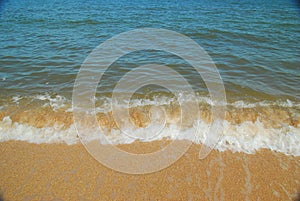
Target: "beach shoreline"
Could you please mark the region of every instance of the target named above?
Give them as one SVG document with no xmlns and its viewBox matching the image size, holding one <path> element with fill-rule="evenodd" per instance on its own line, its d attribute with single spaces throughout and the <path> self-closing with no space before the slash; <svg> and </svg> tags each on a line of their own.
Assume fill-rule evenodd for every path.
<svg viewBox="0 0 300 201">
<path fill-rule="evenodd" d="M 299 62 L 300 32 L 299 9 L 294 1 L 237 1 L 134 1 L 0 1 L 0 41 L 2 49 L 0 59 L 0 201 L 48 201 L 142 200 L 295 200 L 300 201 L 300 123 Z M 201 149 L 202 145 L 213 148 L 206 158 L 207 149 Z"/>
</svg>

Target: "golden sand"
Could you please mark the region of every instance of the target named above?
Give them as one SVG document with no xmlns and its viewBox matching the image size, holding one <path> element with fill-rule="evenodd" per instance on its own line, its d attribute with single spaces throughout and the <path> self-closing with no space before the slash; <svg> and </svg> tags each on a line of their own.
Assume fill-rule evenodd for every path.
<svg viewBox="0 0 300 201">
<path fill-rule="evenodd" d="M 117 172 L 104 166 L 91 157 L 82 145 L 48 144 L 31 144 L 26 142 L 11 141 L 0 143 L 0 188 L 4 201 L 39 200 L 55 201 L 62 200 L 81 200 L 85 201 L 104 200 L 273 200 L 296 200 L 297 193 L 300 189 L 300 157 L 287 156 L 283 154 L 265 150 L 252 154 L 212 151 L 210 155 L 203 160 L 198 160 L 199 145 L 193 144 L 186 154 L 170 167 L 151 174 L 137 175 L 131 175 Z M 146 152 L 154 150 L 167 142 L 152 142 L 146 143 L 136 142 L 129 145 L 122 145 L 121 148 L 133 152 Z"/>
</svg>

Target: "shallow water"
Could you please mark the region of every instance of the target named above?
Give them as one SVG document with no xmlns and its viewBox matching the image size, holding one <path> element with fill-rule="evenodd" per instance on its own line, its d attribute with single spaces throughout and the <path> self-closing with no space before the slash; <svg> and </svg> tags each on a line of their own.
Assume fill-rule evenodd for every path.
<svg viewBox="0 0 300 201">
<path fill-rule="evenodd" d="M 180 33 L 192 38 L 207 51 L 215 62 L 225 84 L 228 99 L 241 100 L 254 98 L 262 100 L 269 99 L 273 100 L 278 99 L 299 101 L 300 68 L 299 63 L 300 20 L 297 4 L 293 1 L 245 1 L 237 3 L 229 0 L 216 2 L 204 1 L 171 2 L 133 1 L 72 1 L 59 2 L 55 1 L 48 2 L 40 1 L 1 1 L 1 20 L 0 41 L 1 46 L 0 59 L 1 63 L 0 80 L 1 96 L 27 95 L 48 92 L 56 93 L 70 97 L 76 75 L 83 61 L 94 48 L 114 35 L 137 28 L 143 28 L 148 27 L 169 29 Z M 104 86 L 97 91 L 100 94 L 112 91 L 113 87 L 123 73 L 141 64 L 155 61 L 170 66 L 185 76 L 195 86 L 194 90 L 199 92 L 206 91 L 206 87 L 200 77 L 195 74 L 183 61 L 169 54 L 164 54 L 160 52 L 145 52 L 141 54 L 134 53 L 125 57 L 115 64 L 107 74 L 108 79 L 103 81 Z"/>
<path fill-rule="evenodd" d="M 147 27 L 169 29 L 188 36 L 205 49 L 215 63 L 225 85 L 227 104 L 225 123 L 225 136 L 219 148 L 249 152 L 261 148 L 268 148 L 288 154 L 299 155 L 300 133 L 299 129 L 300 71 L 299 47 L 300 43 L 300 19 L 299 8 L 294 1 L 250 1 L 234 2 L 230 0 L 222 1 L 168 1 L 162 2 L 144 1 L 68 1 L 1 1 L 0 6 L 0 63 L 0 118 L 0 141 L 16 139 L 39 143 L 64 141 L 71 144 L 78 141 L 72 118 L 72 93 L 76 76 L 84 60 L 93 49 L 106 40 L 125 31 Z M 190 65 L 177 56 L 162 51 L 138 51 L 124 56 L 114 63 L 104 75 L 97 89 L 95 102 L 96 112 L 99 116 L 109 115 L 112 105 L 126 106 L 137 112 L 131 113 L 136 129 L 130 130 L 138 136 L 152 131 L 137 130 L 146 127 L 149 123 L 149 107 L 162 107 L 167 113 L 165 130 L 158 138 L 168 137 L 175 138 L 172 134 L 182 130 L 186 138 L 200 143 L 211 122 L 210 111 L 212 104 L 205 83 Z M 180 73 L 188 81 L 196 95 L 192 100 L 181 86 L 174 86 L 179 90 L 174 94 L 165 88 L 152 85 L 139 89 L 131 99 L 113 103 L 111 97 L 118 81 L 127 73 L 139 66 L 150 63 L 156 63 L 166 65 Z M 111 140 L 116 143 L 128 143 L 133 141 L 118 135 L 118 129 L 107 116 L 98 122 L 107 128 L 106 132 L 113 132 Z M 183 126 L 178 124 L 180 103 L 189 109 L 192 115 L 184 118 Z M 194 114 L 194 108 L 189 106 L 191 101 L 197 104 L 201 110 Z M 204 131 L 196 135 L 198 139 L 193 138 L 197 124 Z M 157 80 L 172 80 L 174 77 L 156 76 Z M 116 92 L 124 95 L 127 91 L 121 90 Z M 190 51 L 189 46 L 184 46 L 186 53 Z M 132 78 L 132 84 L 139 79 Z"/>
</svg>

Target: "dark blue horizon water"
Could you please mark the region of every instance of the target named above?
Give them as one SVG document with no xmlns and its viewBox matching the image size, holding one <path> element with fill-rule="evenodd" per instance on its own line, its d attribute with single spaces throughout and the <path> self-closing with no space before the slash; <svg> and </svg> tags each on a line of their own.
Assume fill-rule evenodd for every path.
<svg viewBox="0 0 300 201">
<path fill-rule="evenodd" d="M 45 93 L 55 93 L 70 96 L 76 76 L 83 61 L 96 46 L 115 35 L 120 33 L 138 28 L 163 28 L 178 32 L 192 38 L 207 51 L 214 61 L 219 70 L 225 85 L 228 99 L 232 97 L 236 100 L 253 99 L 263 100 L 268 99 L 288 99 L 299 102 L 300 96 L 300 15 L 299 8 L 295 1 L 283 0 L 267 1 L 263 0 L 253 1 L 248 0 L 238 2 L 230 0 L 220 1 L 198 1 L 194 0 L 182 1 L 152 1 L 148 0 L 136 1 L 83 1 L 79 0 L 55 1 L 35 1 L 7 0 L 0 3 L 0 89 L 1 97 Z M 129 60 L 128 64 L 113 69 L 101 92 L 109 92 L 122 74 L 122 68 L 128 71 L 133 67 L 134 59 Z M 190 78 L 195 87 L 196 91 L 205 91 L 205 86 L 190 69 L 181 67 L 180 72 Z M 164 58 L 164 54 L 160 54 L 155 57 L 166 61 L 167 65 L 180 68 L 180 63 L 176 64 L 176 59 Z"/>
</svg>

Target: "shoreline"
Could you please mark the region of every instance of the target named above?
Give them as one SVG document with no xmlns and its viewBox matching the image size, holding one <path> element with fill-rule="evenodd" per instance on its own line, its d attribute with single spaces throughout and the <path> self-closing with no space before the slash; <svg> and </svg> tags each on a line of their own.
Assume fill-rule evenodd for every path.
<svg viewBox="0 0 300 201">
<path fill-rule="evenodd" d="M 167 168 L 155 173 L 140 175 L 131 175 L 117 172 L 104 166 L 90 156 L 81 144 L 70 145 L 62 144 L 32 144 L 20 141 L 0 142 L 0 179 L 0 191 L 3 195 L 3 201 L 18 200 L 133 200 L 163 200 L 215 200 L 296 200 L 297 195 L 300 191 L 300 182 L 298 178 L 300 174 L 300 157 L 289 156 L 265 149 L 260 150 L 254 154 L 249 154 L 227 151 L 221 152 L 213 150 L 208 157 L 202 160 L 198 160 L 198 153 L 201 145 L 193 144 L 185 154 L 176 162 Z M 150 150 L 154 150 L 164 142 L 156 141 L 152 142 L 135 142 L 131 144 L 118 146 L 128 151 L 141 153 Z"/>
</svg>

